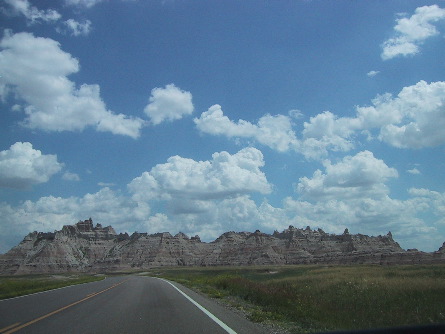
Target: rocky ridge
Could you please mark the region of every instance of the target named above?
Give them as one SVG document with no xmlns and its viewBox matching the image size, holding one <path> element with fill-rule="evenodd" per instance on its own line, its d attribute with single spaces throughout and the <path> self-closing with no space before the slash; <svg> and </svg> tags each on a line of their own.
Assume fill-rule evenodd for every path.
<svg viewBox="0 0 445 334">
<path fill-rule="evenodd" d="M 53 233 L 33 232 L 28 234 L 21 243 L 0 257 L 0 274 L 54 273 L 63 272 L 104 272 L 134 269 L 145 269 L 158 266 L 213 266 L 238 265 L 329 264 L 402 264 L 425 263 L 445 263 L 445 244 L 436 252 L 428 253 L 415 250 L 404 250 L 394 241 L 390 232 L 384 236 L 369 236 L 361 234 L 350 234 L 347 229 L 340 235 L 326 233 L 321 229 L 313 230 L 309 227 L 302 229 L 291 226 L 282 232 L 275 232 L 271 235 L 258 231 L 252 232 L 226 232 L 214 241 L 207 243 L 200 240 L 199 235 L 191 238 L 181 232 L 173 236 L 168 232 L 152 234 L 135 232 L 131 236 L 126 233 L 117 234 L 111 226 L 103 227 L 99 224 L 94 226 L 91 218 L 73 225 L 66 225 L 59 231 Z"/>
</svg>

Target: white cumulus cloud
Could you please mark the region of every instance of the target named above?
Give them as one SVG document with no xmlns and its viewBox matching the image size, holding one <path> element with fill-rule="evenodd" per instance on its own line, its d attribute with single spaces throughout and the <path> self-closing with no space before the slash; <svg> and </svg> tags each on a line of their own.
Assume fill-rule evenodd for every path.
<svg viewBox="0 0 445 334">
<path fill-rule="evenodd" d="M 196 201 L 204 201 L 237 196 L 248 193 L 257 192 L 265 194 L 270 193 L 271 187 L 267 180 L 265 175 L 260 169 L 264 164 L 262 152 L 254 148 L 245 148 L 232 155 L 226 152 L 213 153 L 211 161 L 198 161 L 178 156 L 174 156 L 168 159 L 167 163 L 157 165 L 148 172 L 144 172 L 141 176 L 134 179 L 128 186 L 134 197 L 140 200 L 162 199 L 173 201 L 176 207 Z M 192 210 L 197 211 L 196 206 Z M 192 204 L 200 204 L 198 202 Z"/>
<path fill-rule="evenodd" d="M 68 181 L 80 181 L 80 178 L 78 174 L 69 172 L 70 171 L 67 171 L 62 175 L 62 179 Z"/>
<path fill-rule="evenodd" d="M 104 187 L 98 192 L 80 197 L 63 198 L 50 196 L 12 206 L 5 203 L 0 203 L 0 253 L 13 246 L 30 231 L 51 231 L 91 216 L 95 222 L 114 226 L 117 231 L 136 231 L 153 233 L 167 231 L 174 233 L 181 231 L 192 236 L 198 233 L 203 241 L 211 241 L 226 231 L 251 231 L 258 228 L 270 234 L 275 228 L 280 231 L 290 225 L 301 227 L 309 225 L 313 228 L 320 227 L 329 232 L 341 233 L 346 227 L 355 232 L 376 235 L 392 231 L 397 241 L 401 241 L 403 246 L 424 248 L 426 244 L 440 245 L 443 241 L 437 233 L 435 225 L 445 223 L 442 218 L 445 211 L 445 194 L 425 189 L 409 189 L 410 198 L 402 201 L 390 198 L 385 182 L 397 176 L 397 172 L 367 151 L 345 158 L 337 163 L 324 162 L 325 170 L 316 172 L 312 178 L 300 179 L 300 184 L 310 184 L 299 192 L 301 199 L 285 198 L 282 208 L 271 206 L 266 200 L 258 206 L 249 196 L 249 192 L 267 193 L 270 189 L 263 175 L 252 176 L 252 182 L 266 186 L 253 186 L 244 181 L 244 177 L 220 175 L 226 169 L 239 173 L 239 169 L 246 169 L 245 173 L 255 175 L 262 159 L 254 149 L 232 155 L 221 152 L 208 162 L 186 161 L 169 161 L 165 164 L 155 166 L 150 172 L 146 172 L 128 184 L 131 197 Z M 213 187 L 226 177 L 240 180 L 240 187 L 232 186 L 224 188 Z M 163 200 L 167 208 L 167 213 L 158 212 L 151 215 L 151 208 L 156 200 Z M 416 216 L 426 211 L 431 211 L 437 217 L 436 221 L 427 223 Z M 231 167 L 216 166 L 227 161 Z M 166 180 L 167 176 L 173 176 L 173 181 Z M 202 181 L 202 186 L 197 185 L 197 181 Z M 239 191 L 242 186 L 246 191 Z"/>
<path fill-rule="evenodd" d="M 201 132 L 213 135 L 223 135 L 229 138 L 245 138 L 254 140 L 259 143 L 277 151 L 284 152 L 292 150 L 303 154 L 306 158 L 317 159 L 328 154 L 328 150 L 337 151 L 347 151 L 354 147 L 352 142 L 349 137 L 353 136 L 355 128 L 351 128 L 351 120 L 337 117 L 328 111 L 311 118 L 309 122 L 304 122 L 303 136 L 300 140 L 294 131 L 291 116 L 279 115 L 272 116 L 268 114 L 261 117 L 256 124 L 243 120 L 233 121 L 224 115 L 220 105 L 214 105 L 206 111 L 202 113 L 200 117 L 194 119 L 195 124 Z M 295 115 L 299 117 L 300 113 Z"/>
<path fill-rule="evenodd" d="M 373 106 L 357 108 L 357 118 L 360 123 L 360 128 L 365 129 L 380 128 L 379 139 L 395 147 L 402 148 L 418 148 L 438 146 L 445 143 L 445 111 L 445 82 L 442 81 L 429 83 L 420 80 L 416 85 L 404 87 L 396 97 L 392 97 L 389 93 L 378 97 L 373 101 Z"/>
<path fill-rule="evenodd" d="M 3 11 L 8 14 L 13 15 L 23 15 L 27 20 L 29 24 L 33 24 L 43 22 L 55 22 L 61 18 L 61 14 L 55 10 L 51 9 L 44 10 L 40 10 L 34 6 L 31 5 L 28 0 L 3 0 L 10 6 L 9 10 L 5 9 Z"/>
<path fill-rule="evenodd" d="M 90 8 L 103 1 L 104 0 L 65 0 L 65 3 L 68 5 L 83 7 Z"/>
<path fill-rule="evenodd" d="M 16 206 L 5 203 L 0 203 L 0 214 L 2 218 L 0 222 L 0 253 L 5 251 L 14 246 L 28 233 L 34 231 L 40 231 L 45 232 L 59 230 L 65 225 L 71 225 L 82 219 L 92 217 L 94 222 L 113 226 L 117 231 L 126 232 L 132 232 L 139 230 L 150 214 L 150 206 L 146 203 L 139 203 L 107 188 L 103 188 L 94 194 L 87 194 L 82 197 L 70 197 L 66 198 L 50 196 L 42 197 L 36 201 L 28 200 Z"/>
<path fill-rule="evenodd" d="M 184 91 L 172 84 L 168 84 L 165 88 L 155 88 L 151 91 L 151 95 L 149 99 L 149 104 L 145 107 L 144 111 L 151 120 L 154 125 L 158 125 L 164 121 L 180 120 L 183 116 L 192 114 L 194 107 L 192 101 L 192 95 L 190 92 Z"/>
<path fill-rule="evenodd" d="M 29 33 L 15 33 L 7 32 L 0 42 L 0 70 L 4 84 L 8 87 L 6 93 L 14 92 L 15 96 L 25 101 L 26 105 L 25 109 L 26 117 L 23 123 L 26 127 L 48 131 L 79 131 L 88 126 L 94 126 L 100 131 L 108 131 L 114 134 L 126 135 L 136 139 L 139 135 L 144 123 L 143 119 L 130 117 L 107 110 L 105 104 L 100 96 L 100 86 L 84 84 L 77 88 L 74 82 L 70 81 L 67 76 L 79 71 L 79 61 L 61 49 L 59 43 L 49 38 L 36 37 Z"/>
<path fill-rule="evenodd" d="M 56 31 L 63 34 L 67 33 L 73 36 L 86 36 L 90 33 L 91 29 L 91 22 L 90 20 L 86 20 L 83 22 L 79 22 L 73 19 L 69 19 L 63 22 L 63 28 L 59 28 L 55 30 L 58 30 Z"/>
<path fill-rule="evenodd" d="M 416 149 L 441 145 L 445 143 L 445 108 L 445 82 L 441 81 L 428 83 L 423 80 L 414 85 L 405 87 L 395 96 L 389 93 L 377 96 L 370 106 L 356 106 L 356 114 L 352 117 L 339 117 L 331 112 L 326 111 L 310 118 L 309 121 L 303 123 L 303 129 L 299 138 L 294 130 L 292 121 L 289 116 L 281 115 L 272 116 L 268 114 L 260 118 L 256 125 L 246 120 L 233 121 L 224 115 L 220 105 L 213 105 L 198 118 L 194 119 L 197 129 L 204 133 L 212 135 L 221 135 L 231 138 L 247 138 L 280 152 L 292 150 L 302 154 L 308 159 L 320 159 L 328 155 L 332 151 L 348 152 L 355 147 L 357 140 L 365 136 L 367 141 L 376 138 L 394 147 Z"/>
<path fill-rule="evenodd" d="M 364 151 L 352 156 L 348 156 L 337 163 L 324 162 L 325 171 L 317 170 L 310 178 L 306 177 L 300 178 L 296 188 L 299 198 L 286 198 L 283 203 L 283 208 L 289 221 L 320 227 L 331 232 L 339 233 L 348 228 L 355 233 L 362 233 L 374 235 L 383 234 L 390 230 L 396 238 L 404 246 L 425 248 L 425 244 L 434 244 L 439 245 L 443 242 L 437 234 L 437 226 L 442 223 L 440 219 L 445 211 L 443 194 L 425 189 L 410 189 L 409 193 L 411 197 L 405 200 L 399 200 L 391 198 L 386 184 L 389 180 L 398 176 L 397 170 L 388 166 L 383 160 L 375 158 L 372 152 Z M 431 219 L 425 220 L 419 217 L 426 212 L 431 212 L 438 220 Z"/>
<path fill-rule="evenodd" d="M 309 122 L 304 122 L 303 139 L 300 150 L 304 154 L 308 156 L 321 156 L 327 154 L 327 150 L 340 151 L 348 151 L 354 147 L 353 143 L 350 139 L 357 127 L 351 118 L 339 118 L 329 111 L 326 111 L 311 118 Z"/>
<path fill-rule="evenodd" d="M 320 200 L 316 201 L 304 201 L 291 198 L 286 198 L 284 202 L 284 209 L 288 216 L 294 216 L 293 220 L 299 224 L 310 225 L 311 227 L 318 226 L 329 232 L 341 233 L 347 227 L 351 232 L 372 235 L 386 234 L 390 230 L 397 241 L 401 243 L 402 247 L 418 247 L 425 249 L 425 245 L 433 243 L 439 245 L 443 242 L 440 235 L 437 235 L 437 229 L 432 222 L 426 222 L 416 216 L 425 210 L 427 201 L 423 201 L 418 198 L 414 197 L 404 201 L 393 199 L 386 195 L 377 198 L 357 197 Z M 428 250 L 437 250 L 437 248 Z"/>
<path fill-rule="evenodd" d="M 408 190 L 410 195 L 418 197 L 422 202 L 425 207 L 432 209 L 433 214 L 435 214 L 437 218 L 437 224 L 441 224 L 441 225 L 445 224 L 445 192 L 443 193 L 422 188 L 412 188 Z"/>
<path fill-rule="evenodd" d="M 404 17 L 396 20 L 397 23 L 394 28 L 395 32 L 395 36 L 385 41 L 382 46 L 383 50 L 381 56 L 384 61 L 399 56 L 405 56 L 419 54 L 419 47 L 426 39 L 436 35 L 439 33 L 434 25 L 430 24 L 445 18 L 445 10 L 436 5 L 417 7 L 414 14 L 410 18 Z"/>
<path fill-rule="evenodd" d="M 213 135 L 223 135 L 229 138 L 237 137 L 240 138 L 250 138 L 255 140 L 260 143 L 278 151 L 283 152 L 295 147 L 297 143 L 296 135 L 292 129 L 292 125 L 290 117 L 283 115 L 272 116 L 268 114 L 260 118 L 256 125 L 244 120 L 240 120 L 236 123 L 232 121 L 224 115 L 220 105 L 213 105 L 205 112 L 203 112 L 199 118 L 195 118 L 194 121 L 197 127 L 201 132 Z"/>
<path fill-rule="evenodd" d="M 376 131 L 375 137 L 380 140 L 394 147 L 416 149 L 441 145 L 445 143 L 445 108 L 445 82 L 441 81 L 429 83 L 420 80 L 417 84 L 405 87 L 395 96 L 388 93 L 376 97 L 370 106 L 356 106 L 356 117 L 339 117 L 328 111 L 310 118 L 310 122 L 304 122 L 303 137 L 297 150 L 307 157 L 317 158 L 325 156 L 331 151 L 347 151 L 353 148 L 358 135 L 367 133 L 368 139 L 374 137 L 372 133 Z"/>
<path fill-rule="evenodd" d="M 358 152 L 355 156 L 347 156 L 337 163 L 333 164 L 328 160 L 323 163 L 325 168 L 325 173 L 319 170 L 315 171 L 312 178 L 302 177 L 299 181 L 297 188 L 298 193 L 304 198 L 316 199 L 362 197 L 375 198 L 387 194 L 388 190 L 385 183 L 388 178 L 393 178 L 398 176 L 398 172 L 393 168 L 388 167 L 383 160 L 375 158 L 372 152 L 368 151 Z"/>
<path fill-rule="evenodd" d="M 42 154 L 42 152 L 33 148 L 31 143 L 27 142 L 16 142 L 15 144 L 11 145 L 9 149 L 0 152 L 0 187 L 14 188 L 21 189 L 28 188 L 36 184 L 47 182 L 51 177 L 62 169 L 63 164 L 58 162 L 56 155 L 48 155 Z"/>
<path fill-rule="evenodd" d="M 412 168 L 412 169 L 407 170 L 407 172 L 413 175 L 418 175 L 422 173 L 416 168 Z"/>
<path fill-rule="evenodd" d="M 265 175 L 260 169 L 264 164 L 262 152 L 254 148 L 245 148 L 232 155 L 226 152 L 213 153 L 211 161 L 197 161 L 176 156 L 169 158 L 166 163 L 156 165 L 149 171 L 134 179 L 129 183 L 128 188 L 134 201 L 151 203 L 162 202 L 166 209 L 166 213 L 153 216 L 146 222 L 146 227 L 151 231 L 165 224 L 164 231 L 168 226 L 171 232 L 181 231 L 191 235 L 199 234 L 203 240 L 212 240 L 228 230 L 248 230 L 262 220 L 254 201 L 250 199 L 249 193 L 269 194 L 273 188 L 268 182 Z"/>
<path fill-rule="evenodd" d="M 372 70 L 368 72 L 367 75 L 369 77 L 374 77 L 380 73 L 380 71 L 379 71 Z"/>
</svg>

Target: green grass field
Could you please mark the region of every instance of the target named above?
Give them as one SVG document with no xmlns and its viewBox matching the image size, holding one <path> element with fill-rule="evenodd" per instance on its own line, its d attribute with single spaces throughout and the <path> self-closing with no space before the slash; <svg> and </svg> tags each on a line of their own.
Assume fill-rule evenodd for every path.
<svg viewBox="0 0 445 334">
<path fill-rule="evenodd" d="M 381 266 L 330 266 L 301 266 L 222 268 L 160 268 L 152 271 L 152 275 L 161 276 L 201 291 L 212 297 L 221 298 L 236 307 L 242 308 L 247 311 L 251 320 L 261 322 L 271 322 L 279 324 L 292 332 L 303 333 L 331 330 L 352 329 L 364 329 L 408 325 L 419 325 L 445 322 L 445 265 Z"/>
<path fill-rule="evenodd" d="M 59 288 L 66 286 L 85 283 L 95 281 L 102 280 L 105 276 L 81 275 L 28 275 L 26 276 L 6 276 L 0 277 L 0 299 L 4 299 L 48 290 Z"/>
</svg>

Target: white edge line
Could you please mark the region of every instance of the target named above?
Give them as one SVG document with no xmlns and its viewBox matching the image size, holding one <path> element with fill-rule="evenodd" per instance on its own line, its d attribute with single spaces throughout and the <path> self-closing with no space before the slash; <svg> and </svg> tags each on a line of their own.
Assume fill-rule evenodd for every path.
<svg viewBox="0 0 445 334">
<path fill-rule="evenodd" d="M 37 292 L 29 294 L 13 297 L 2 299 L 0 299 L 0 302 L 10 300 L 21 298 L 34 295 L 45 293 L 58 290 L 67 288 L 79 285 L 79 286 L 82 285 L 90 283 L 96 282 L 98 281 L 93 281 L 91 282 L 87 282 L 78 284 L 74 284 L 65 286 L 58 288 L 47 290 Z M 104 281 L 107 277 L 105 275 Z"/>
<path fill-rule="evenodd" d="M 156 278 L 163 281 L 169 284 L 173 287 L 186 298 L 197 307 L 204 313 L 221 327 L 228 333 L 233 334 L 237 334 L 236 332 L 219 319 L 205 308 L 198 303 L 193 299 L 169 281 L 161 278 Z"/>
</svg>

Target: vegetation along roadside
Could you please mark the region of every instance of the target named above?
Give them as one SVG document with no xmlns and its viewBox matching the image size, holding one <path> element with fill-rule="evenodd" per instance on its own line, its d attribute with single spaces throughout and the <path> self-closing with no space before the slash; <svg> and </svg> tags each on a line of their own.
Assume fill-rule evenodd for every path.
<svg viewBox="0 0 445 334">
<path fill-rule="evenodd" d="M 252 321 L 267 323 L 277 325 L 293 333 L 306 333 L 331 330 L 351 330 L 410 325 L 422 325 L 445 322 L 445 265 L 362 266 L 336 266 L 334 267 L 305 265 L 301 266 L 191 268 L 158 268 L 151 271 L 150 275 L 165 278 L 202 292 L 213 298 L 218 298 L 245 312 Z"/>
<path fill-rule="evenodd" d="M 77 284 L 87 283 L 104 279 L 105 276 L 101 275 L 78 275 L 74 274 L 72 275 L 37 275 L 15 276 L 4 276 L 0 277 L 0 299 L 5 299 L 38 292 L 54 289 Z"/>
</svg>

